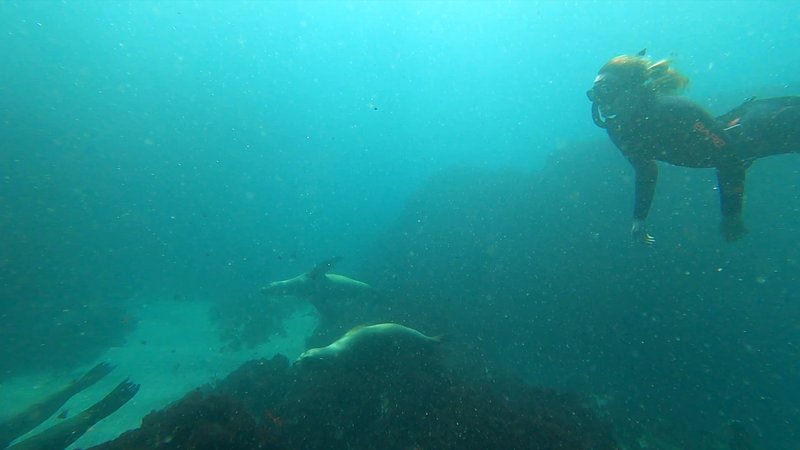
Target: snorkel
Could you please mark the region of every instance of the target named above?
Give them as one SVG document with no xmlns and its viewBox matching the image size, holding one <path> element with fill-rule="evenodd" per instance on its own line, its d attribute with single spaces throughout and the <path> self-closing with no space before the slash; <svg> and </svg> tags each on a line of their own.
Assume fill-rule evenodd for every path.
<svg viewBox="0 0 800 450">
<path fill-rule="evenodd" d="M 603 129 L 606 129 L 608 125 L 607 122 L 608 119 L 601 114 L 600 108 L 597 102 L 591 99 L 592 95 L 591 96 L 592 90 L 588 90 L 587 94 L 592 102 L 592 118 L 596 126 L 597 126 Z"/>
<path fill-rule="evenodd" d="M 609 118 L 613 119 L 614 115 L 608 116 L 601 111 L 601 104 L 609 104 L 612 98 L 611 91 L 608 85 L 608 81 L 604 75 L 600 74 L 595 79 L 592 89 L 589 90 L 585 93 L 592 104 L 592 118 L 596 126 L 597 126 L 605 130 L 608 126 L 607 122 Z"/>
</svg>

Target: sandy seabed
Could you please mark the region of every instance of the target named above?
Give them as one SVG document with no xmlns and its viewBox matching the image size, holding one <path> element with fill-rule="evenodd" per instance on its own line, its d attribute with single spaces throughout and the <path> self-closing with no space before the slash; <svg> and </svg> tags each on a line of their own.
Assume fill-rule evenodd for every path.
<svg viewBox="0 0 800 450">
<path fill-rule="evenodd" d="M 161 409 L 193 389 L 226 376 L 246 361 L 258 358 L 270 358 L 279 352 L 292 360 L 304 350 L 304 341 L 313 331 L 316 320 L 309 309 L 300 310 L 285 320 L 286 336 L 274 336 L 271 340 L 256 347 L 234 351 L 226 348 L 219 338 L 217 328 L 210 319 L 211 304 L 207 302 L 156 300 L 149 302 L 138 301 L 131 308 L 131 315 L 139 319 L 137 327 L 128 337 L 124 346 L 111 348 L 95 362 L 77 369 L 72 373 L 33 375 L 11 379 L 0 384 L 0 405 L 5 405 L 3 415 L 12 414 L 17 409 L 34 403 L 62 385 L 67 380 L 75 379 L 102 360 L 116 366 L 110 374 L 90 388 L 73 397 L 62 409 L 70 415 L 80 412 L 102 398 L 125 378 L 141 385 L 139 393 L 118 411 L 94 426 L 69 448 L 74 449 L 89 447 L 115 438 L 124 431 L 138 427 L 143 417 L 153 410 Z M 60 419 L 53 417 L 32 431 L 31 435 L 51 426 Z"/>
</svg>

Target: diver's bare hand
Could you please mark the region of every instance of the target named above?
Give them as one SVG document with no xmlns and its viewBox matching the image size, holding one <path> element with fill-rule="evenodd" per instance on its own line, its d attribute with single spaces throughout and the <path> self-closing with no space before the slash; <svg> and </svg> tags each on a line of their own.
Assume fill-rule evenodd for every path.
<svg viewBox="0 0 800 450">
<path fill-rule="evenodd" d="M 631 231 L 631 235 L 634 242 L 640 243 L 646 245 L 651 245 L 655 243 L 655 238 L 648 233 L 645 228 L 644 221 L 640 220 L 634 220 L 632 226 Z"/>
</svg>

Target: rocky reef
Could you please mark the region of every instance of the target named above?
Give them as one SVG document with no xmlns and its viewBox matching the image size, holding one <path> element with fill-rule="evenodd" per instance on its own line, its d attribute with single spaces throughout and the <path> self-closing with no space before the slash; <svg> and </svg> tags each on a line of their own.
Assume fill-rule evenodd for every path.
<svg viewBox="0 0 800 450">
<path fill-rule="evenodd" d="M 283 356 L 247 362 L 223 380 L 192 392 L 164 410 L 150 413 L 140 427 L 94 449 L 327 449 L 512 449 L 617 449 L 610 425 L 596 416 L 578 397 L 528 385 L 510 377 L 489 376 L 476 370 L 464 370 L 469 354 L 461 354 L 443 345 L 424 350 L 407 351 L 402 346 L 386 345 L 384 357 L 356 358 L 293 365 Z"/>
</svg>

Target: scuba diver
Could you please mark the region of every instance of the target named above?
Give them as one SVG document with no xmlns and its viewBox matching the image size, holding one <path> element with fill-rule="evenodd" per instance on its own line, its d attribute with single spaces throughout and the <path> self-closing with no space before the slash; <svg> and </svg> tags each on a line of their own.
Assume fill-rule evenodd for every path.
<svg viewBox="0 0 800 450">
<path fill-rule="evenodd" d="M 658 172 L 657 161 L 685 167 L 716 169 L 720 199 L 721 218 L 720 231 L 725 241 L 736 241 L 748 232 L 741 217 L 746 170 L 757 158 L 784 153 L 800 152 L 800 96 L 780 97 L 757 100 L 753 97 L 728 113 L 715 118 L 695 103 L 677 94 L 687 86 L 688 79 L 670 67 L 668 60 L 653 62 L 642 51 L 635 55 L 624 55 L 613 58 L 600 69 L 587 95 L 592 104 L 592 117 L 597 126 L 606 130 L 610 138 L 632 165 L 635 171 L 635 200 L 631 233 L 634 241 L 652 245 L 654 238 L 646 231 L 645 222 L 654 196 Z"/>
<path fill-rule="evenodd" d="M 120 383 L 104 398 L 85 410 L 35 435 L 13 445 L 7 446 L 16 439 L 37 427 L 51 416 L 73 396 L 91 386 L 111 372 L 112 366 L 106 363 L 100 363 L 80 378 L 73 381 L 36 404 L 1 422 L 0 423 L 0 449 L 17 450 L 45 450 L 64 449 L 77 440 L 91 427 L 120 408 L 136 395 L 140 386 L 126 379 Z"/>
</svg>

